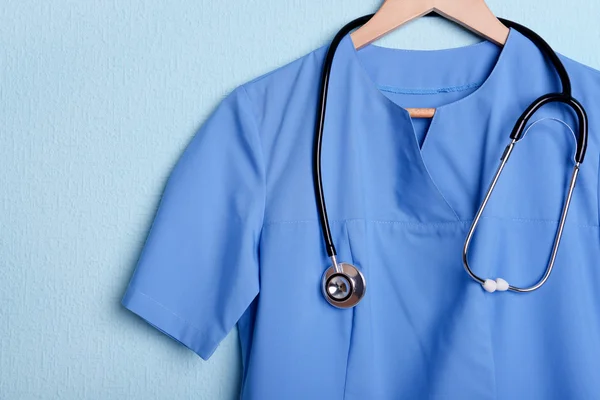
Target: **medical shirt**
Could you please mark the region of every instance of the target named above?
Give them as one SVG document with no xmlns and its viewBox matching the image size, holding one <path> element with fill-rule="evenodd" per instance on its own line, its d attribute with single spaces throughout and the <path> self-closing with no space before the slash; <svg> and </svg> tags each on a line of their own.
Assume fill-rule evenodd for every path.
<svg viewBox="0 0 600 400">
<path fill-rule="evenodd" d="M 243 363 L 241 399 L 600 399 L 600 288 L 599 177 L 600 72 L 561 56 L 573 83 L 573 94 L 589 112 L 590 132 L 587 155 L 578 180 L 553 273 L 542 288 L 528 295 L 509 292 L 488 293 L 465 273 L 461 256 L 466 234 L 497 167 L 516 119 L 532 101 L 544 94 L 561 90 L 558 76 L 533 43 L 512 29 L 504 48 L 488 42 L 448 50 L 411 51 L 368 46 L 357 52 L 348 35 L 342 41 L 333 62 L 324 130 L 322 163 L 324 191 L 338 260 L 359 266 L 368 282 L 365 298 L 353 309 L 337 309 L 328 304 L 321 293 L 321 274 L 329 267 L 313 189 L 312 160 L 317 98 L 326 46 L 235 89 L 221 103 L 190 142 L 169 177 L 141 257 L 122 302 L 129 309 L 206 360 L 237 323 Z M 517 286 L 530 286 L 541 277 L 547 265 L 574 162 L 576 119 L 565 105 L 551 104 L 536 113 L 525 138 L 516 145 L 476 232 L 469 254 L 471 268 L 484 279 L 500 277 Z M 433 119 L 411 119 L 404 107 L 436 107 Z"/>
</svg>

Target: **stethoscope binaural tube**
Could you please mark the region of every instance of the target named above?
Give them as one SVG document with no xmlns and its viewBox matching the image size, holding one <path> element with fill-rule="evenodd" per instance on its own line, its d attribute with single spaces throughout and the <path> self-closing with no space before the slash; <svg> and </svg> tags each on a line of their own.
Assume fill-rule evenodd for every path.
<svg viewBox="0 0 600 400">
<path fill-rule="evenodd" d="M 519 119 L 511 136 L 511 141 L 504 150 L 497 170 L 480 206 L 477 211 L 469 230 L 463 248 L 462 258 L 465 269 L 472 279 L 480 283 L 487 292 L 502 291 L 510 291 L 522 293 L 531 292 L 540 288 L 548 279 L 553 269 L 558 251 L 579 172 L 580 166 L 584 159 L 587 146 L 587 116 L 584 109 L 576 99 L 560 94 L 551 94 L 540 97 L 527 109 Z M 559 102 L 569 105 L 575 112 L 578 118 L 579 132 L 576 149 L 575 161 L 566 198 L 563 205 L 548 264 L 542 277 L 533 285 L 526 287 L 519 287 L 511 285 L 505 280 L 499 277 L 495 280 L 482 278 L 473 272 L 468 263 L 468 250 L 478 224 L 504 168 L 517 142 L 522 139 L 525 126 L 536 110 L 551 102 Z"/>
<path fill-rule="evenodd" d="M 563 232 L 566 219 L 581 164 L 584 158 L 587 147 L 588 126 L 586 112 L 579 102 L 572 96 L 570 78 L 558 56 L 546 42 L 537 34 L 524 26 L 508 20 L 499 18 L 503 24 L 518 31 L 534 43 L 539 50 L 548 58 L 559 76 L 562 88 L 562 92 L 543 95 L 532 103 L 523 113 L 517 121 L 510 135 L 511 141 L 503 153 L 500 165 L 470 227 L 463 249 L 463 262 L 465 269 L 471 278 L 482 285 L 488 292 L 509 290 L 517 292 L 529 292 L 537 289 L 545 283 L 551 273 Z M 479 221 L 514 146 L 522 137 L 527 123 L 536 111 L 544 105 L 553 102 L 564 103 L 573 109 L 577 115 L 579 124 L 574 168 L 566 199 L 564 203 L 550 259 L 544 275 L 535 285 L 525 288 L 520 288 L 509 285 L 505 280 L 499 278 L 495 280 L 481 278 L 473 272 L 468 263 L 468 249 Z M 327 52 L 322 71 L 316 121 L 313 154 L 313 171 L 314 189 L 323 237 L 327 253 L 333 263 L 324 273 L 322 279 L 322 291 L 327 301 L 332 305 L 339 308 L 353 308 L 364 296 L 366 289 L 366 281 L 358 268 L 348 263 L 338 263 L 329 223 L 324 195 L 321 167 L 322 141 L 326 110 L 328 87 L 335 51 L 344 37 L 353 30 L 367 22 L 375 14 L 371 14 L 356 19 L 345 25 L 335 36 Z"/>
<path fill-rule="evenodd" d="M 521 293 L 528 293 L 536 290 L 546 283 L 553 269 L 564 230 L 565 224 L 581 165 L 584 159 L 587 148 L 588 132 L 588 119 L 584 108 L 572 95 L 571 83 L 568 74 L 558 56 L 542 38 L 530 29 L 509 20 L 500 19 L 505 25 L 515 29 L 533 42 L 552 63 L 560 78 L 562 89 L 561 93 L 549 93 L 538 98 L 524 111 L 515 124 L 510 136 L 511 141 L 506 147 L 500 159 L 500 163 L 481 204 L 476 213 L 469 230 L 463 248 L 462 257 L 464 268 L 471 278 L 482 285 L 487 292 L 504 291 L 509 291 Z M 540 108 L 549 103 L 562 103 L 567 105 L 577 114 L 578 124 L 578 133 L 576 141 L 575 161 L 567 193 L 562 209 L 549 260 L 543 275 L 535 284 L 527 287 L 519 287 L 511 285 L 505 280 L 501 278 L 494 279 L 484 279 L 473 272 L 468 263 L 468 250 L 478 224 L 504 168 L 516 144 L 523 138 L 525 129 L 530 119 Z"/>
</svg>

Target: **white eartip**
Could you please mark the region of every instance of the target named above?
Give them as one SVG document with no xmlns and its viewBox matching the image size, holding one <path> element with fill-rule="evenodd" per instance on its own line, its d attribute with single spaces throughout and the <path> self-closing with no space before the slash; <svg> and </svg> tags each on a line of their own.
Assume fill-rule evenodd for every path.
<svg viewBox="0 0 600 400">
<path fill-rule="evenodd" d="M 491 293 L 495 292 L 497 288 L 497 284 L 496 281 L 490 279 L 486 279 L 482 285 L 485 290 L 490 293 Z"/>
<path fill-rule="evenodd" d="M 496 289 L 499 291 L 506 291 L 509 289 L 509 285 L 508 282 L 501 278 L 497 278 L 496 281 Z"/>
</svg>

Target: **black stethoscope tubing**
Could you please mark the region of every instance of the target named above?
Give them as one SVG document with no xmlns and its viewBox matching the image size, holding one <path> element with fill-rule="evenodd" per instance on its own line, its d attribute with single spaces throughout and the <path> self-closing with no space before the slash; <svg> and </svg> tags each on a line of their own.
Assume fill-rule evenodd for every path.
<svg viewBox="0 0 600 400">
<path fill-rule="evenodd" d="M 559 58 L 546 41 L 533 31 L 528 28 L 509 20 L 498 18 L 503 24 L 518 31 L 534 43 L 538 48 L 550 61 L 558 74 L 561 84 L 561 92 L 545 94 L 534 101 L 522 114 L 517 121 L 511 133 L 510 138 L 516 141 L 521 139 L 527 123 L 536 111 L 546 104 L 556 102 L 565 104 L 572 108 L 577 115 L 579 123 L 575 160 L 577 164 L 582 163 L 587 149 L 587 115 L 582 105 L 573 97 L 570 79 L 566 70 Z M 328 86 L 335 52 L 342 39 L 350 32 L 366 23 L 375 14 L 371 14 L 356 19 L 345 25 L 335 36 L 331 43 L 327 52 L 322 71 L 316 121 L 313 154 L 313 173 L 314 189 L 322 231 L 328 257 L 336 256 L 336 250 L 331 233 L 324 194 L 321 165 L 322 142 L 327 102 Z"/>
</svg>

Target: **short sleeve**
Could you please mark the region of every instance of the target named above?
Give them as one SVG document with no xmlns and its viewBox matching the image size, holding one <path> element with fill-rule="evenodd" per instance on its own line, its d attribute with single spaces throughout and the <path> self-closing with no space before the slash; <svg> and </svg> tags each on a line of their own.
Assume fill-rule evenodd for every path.
<svg viewBox="0 0 600 400">
<path fill-rule="evenodd" d="M 185 345 L 206 360 L 213 354 L 217 346 L 231 330 L 259 292 L 258 244 L 263 222 L 265 191 L 264 171 L 260 141 L 246 92 L 242 86 L 226 97 L 195 135 L 176 164 L 168 179 L 151 228 L 122 302 L 124 306 L 164 333 Z"/>
</svg>

